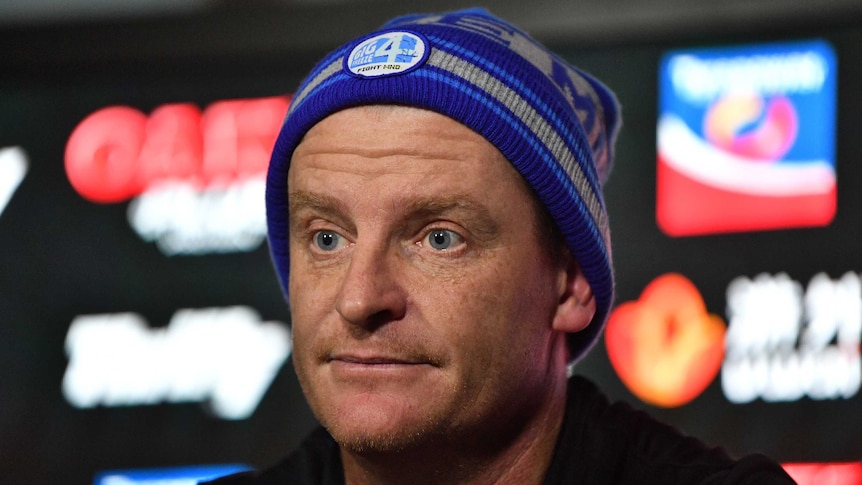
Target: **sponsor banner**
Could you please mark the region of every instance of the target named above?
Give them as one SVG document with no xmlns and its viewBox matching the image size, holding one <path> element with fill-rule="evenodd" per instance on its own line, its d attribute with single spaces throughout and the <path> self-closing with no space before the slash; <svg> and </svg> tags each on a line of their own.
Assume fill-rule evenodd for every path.
<svg viewBox="0 0 862 485">
<path fill-rule="evenodd" d="M 86 315 L 76 317 L 69 328 L 65 343 L 69 361 L 62 383 L 62 391 L 67 401 L 75 407 L 85 409 L 101 405 L 107 407 L 189 402 L 205 403 L 213 414 L 223 419 L 242 420 L 252 415 L 277 373 L 292 351 L 292 340 L 287 326 L 280 322 L 263 322 L 257 312 L 247 307 L 238 306 L 223 308 L 185 309 L 176 312 L 167 327 L 151 328 L 141 315 L 133 313 Z"/>
<path fill-rule="evenodd" d="M 769 402 L 795 401 L 806 397 L 813 400 L 848 399 L 856 395 L 862 383 L 862 360 L 860 356 L 860 338 L 862 334 L 862 281 L 859 274 L 848 272 L 835 281 L 822 272 L 812 277 L 806 287 L 783 273 L 775 275 L 761 274 L 753 278 L 739 277 L 730 282 L 727 291 L 728 329 L 725 343 L 726 355 L 722 367 L 722 389 L 727 399 L 734 403 L 747 403 L 759 398 Z"/>
<path fill-rule="evenodd" d="M 149 115 L 128 106 L 110 106 L 96 111 L 82 120 L 69 136 L 65 151 L 65 170 L 69 182 L 78 194 L 91 202 L 104 204 L 130 201 L 128 212 L 128 223 L 144 241 L 154 242 L 164 255 L 197 255 L 251 251 L 260 247 L 266 236 L 264 197 L 265 174 L 270 154 L 289 104 L 289 97 L 264 98 L 218 101 L 201 110 L 194 105 L 185 103 L 167 104 L 157 108 Z"/>
<path fill-rule="evenodd" d="M 657 222 L 662 231 L 673 236 L 825 226 L 833 220 L 836 210 L 835 140 L 836 60 L 832 48 L 824 40 L 674 51 L 663 57 L 660 68 L 659 115 L 657 129 Z"/>
<path fill-rule="evenodd" d="M 862 276 L 848 271 L 837 280 L 818 272 L 806 286 L 784 274 L 761 274 L 751 278 L 742 276 L 730 281 L 726 293 L 727 324 L 720 316 L 709 313 L 697 287 L 683 275 L 671 273 L 658 276 L 645 288 L 637 301 L 625 302 L 613 309 L 607 324 L 605 339 L 609 359 L 618 376 L 630 391 L 644 402 L 661 407 L 676 407 L 689 403 L 703 392 L 721 371 L 721 389 L 729 403 L 744 404 L 759 399 L 766 402 L 791 402 L 803 399 L 818 400 L 849 399 L 857 395 L 862 384 Z"/>
</svg>

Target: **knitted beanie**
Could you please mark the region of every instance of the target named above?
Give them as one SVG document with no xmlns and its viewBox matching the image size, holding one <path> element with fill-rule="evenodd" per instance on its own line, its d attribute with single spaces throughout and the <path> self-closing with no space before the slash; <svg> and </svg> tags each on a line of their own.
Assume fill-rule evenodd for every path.
<svg viewBox="0 0 862 485">
<path fill-rule="evenodd" d="M 517 28 L 480 8 L 435 15 L 411 15 L 394 19 L 375 32 L 347 43 L 327 56 L 311 71 L 295 94 L 272 154 L 266 185 L 266 207 L 270 249 L 283 290 L 287 295 L 289 268 L 287 173 L 293 152 L 309 129 L 334 112 L 358 105 L 393 104 L 420 107 L 448 116 L 477 132 L 495 146 L 520 173 L 552 217 L 590 285 L 597 302 L 597 313 L 587 329 L 567 336 L 573 362 L 583 355 L 598 338 L 612 303 L 614 286 L 608 220 L 601 187 L 609 172 L 619 123 L 619 108 L 613 94 L 598 81 L 559 58 Z"/>
</svg>

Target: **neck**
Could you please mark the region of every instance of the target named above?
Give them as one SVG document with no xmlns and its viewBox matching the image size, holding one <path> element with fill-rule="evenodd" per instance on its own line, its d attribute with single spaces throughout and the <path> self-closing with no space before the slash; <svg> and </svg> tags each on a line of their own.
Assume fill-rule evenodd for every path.
<svg viewBox="0 0 862 485">
<path fill-rule="evenodd" d="M 457 437 L 442 438 L 413 449 L 396 452 L 372 454 L 348 450 L 342 447 L 341 452 L 347 485 L 388 484 L 412 483 L 417 484 L 541 484 L 550 464 L 565 412 L 567 378 L 553 380 L 553 389 L 524 416 L 515 416 L 508 432 L 476 433 L 464 433 Z"/>
</svg>

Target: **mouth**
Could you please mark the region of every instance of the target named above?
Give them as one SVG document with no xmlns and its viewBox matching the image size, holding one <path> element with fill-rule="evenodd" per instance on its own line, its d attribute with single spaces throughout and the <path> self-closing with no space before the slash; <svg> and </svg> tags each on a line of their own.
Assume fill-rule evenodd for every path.
<svg viewBox="0 0 862 485">
<path fill-rule="evenodd" d="M 361 366 L 401 366 L 430 365 L 429 361 L 419 358 L 396 356 L 379 355 L 373 354 L 366 355 L 347 353 L 336 353 L 329 355 L 326 359 L 327 363 L 331 363 Z"/>
<path fill-rule="evenodd" d="M 435 379 L 439 377 L 437 371 L 442 370 L 431 359 L 416 354 L 350 350 L 343 352 L 332 352 L 323 359 L 322 364 L 326 368 L 326 372 L 338 383 L 352 389 L 368 390 L 368 386 L 379 391 L 383 389 L 389 389 L 395 386 L 399 389 L 403 386 L 411 387 L 420 382 L 427 382 L 427 379 Z M 355 388 L 349 386 L 360 386 Z"/>
</svg>

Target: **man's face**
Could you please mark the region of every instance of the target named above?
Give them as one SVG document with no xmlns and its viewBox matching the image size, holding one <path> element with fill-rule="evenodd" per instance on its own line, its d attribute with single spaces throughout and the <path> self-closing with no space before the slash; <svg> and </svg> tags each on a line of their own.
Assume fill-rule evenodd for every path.
<svg viewBox="0 0 862 485">
<path fill-rule="evenodd" d="M 550 328 L 565 280 L 565 264 L 550 260 L 544 241 L 539 240 L 532 198 L 521 177 L 494 146 L 468 128 L 440 114 L 408 107 L 360 107 L 338 112 L 312 127 L 295 151 L 289 173 L 290 235 L 290 268 L 289 290 L 294 338 L 294 367 L 314 413 L 340 444 L 355 451 L 388 451 L 452 439 L 487 439 L 489 432 L 502 436 L 529 421 L 557 378 L 563 335 Z"/>
</svg>

